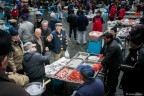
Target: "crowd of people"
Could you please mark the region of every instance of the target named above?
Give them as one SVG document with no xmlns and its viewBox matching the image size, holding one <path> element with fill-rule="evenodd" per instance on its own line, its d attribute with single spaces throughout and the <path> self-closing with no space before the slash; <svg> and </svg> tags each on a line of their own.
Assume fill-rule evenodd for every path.
<svg viewBox="0 0 144 96">
<path fill-rule="evenodd" d="M 75 1 L 68 0 L 67 2 L 61 1 L 46 1 L 53 6 L 51 6 L 52 13 L 50 13 L 50 18 L 47 20 L 45 20 L 42 13 L 36 14 L 36 20 L 34 24 L 29 20 L 29 11 L 28 6 L 38 7 L 45 6 L 43 1 L 43 3 L 38 0 L 34 0 L 27 5 L 25 4 L 21 5 L 21 1 L 17 0 L 17 2 L 8 2 L 14 4 L 15 6 L 11 11 L 6 3 L 4 13 L 4 18 L 8 23 L 8 20 L 12 18 L 17 20 L 17 23 L 22 22 L 18 26 L 14 26 L 9 29 L 9 33 L 5 32 L 4 30 L 0 30 L 0 90 L 0 96 L 31 96 L 22 88 L 29 83 L 34 82 L 42 82 L 45 77 L 45 65 L 51 64 L 50 57 L 52 56 L 54 57 L 54 61 L 56 61 L 63 57 L 65 57 L 65 53 L 67 49 L 69 40 L 73 39 L 72 38 L 72 34 L 74 31 L 74 38 L 77 44 L 78 45 L 83 44 L 84 47 L 87 43 L 86 37 L 87 27 L 89 23 L 89 18 L 85 15 L 92 11 L 95 15 L 92 20 L 93 25 L 92 27 L 92 31 L 97 31 L 102 32 L 103 24 L 107 22 L 103 19 L 102 12 L 99 10 L 95 12 L 96 6 L 98 4 L 102 4 L 102 8 L 105 3 L 88 0 L 80 1 L 74 0 Z M 115 96 L 117 86 L 123 89 L 123 95 L 128 96 L 140 94 L 142 96 L 144 91 L 142 74 L 144 69 L 144 32 L 144 26 L 142 22 L 135 26 L 134 25 L 126 38 L 130 48 L 128 54 L 125 58 L 122 53 L 122 42 L 118 36 L 117 38 L 117 27 L 111 28 L 109 32 L 104 33 L 101 37 L 104 42 L 104 46 L 102 46 L 101 53 L 104 57 L 101 63 L 103 67 L 101 71 L 104 73 L 104 79 L 94 78 L 94 71 L 91 66 L 80 66 L 76 69 L 78 69 L 84 82 L 80 87 L 73 92 L 72 96 Z M 107 12 L 110 22 L 116 19 L 120 20 L 124 18 L 125 14 L 130 8 L 130 4 L 131 4 L 136 16 L 140 15 L 143 10 L 143 6 L 141 2 L 137 3 L 137 2 L 132 3 L 124 0 L 122 1 L 110 2 L 108 9 L 107 7 Z M 63 20 L 62 22 L 64 6 L 68 6 L 68 15 L 66 20 L 69 25 L 69 33 L 63 27 Z M 121 70 L 123 73 L 122 77 L 120 81 L 120 85 L 118 85 L 119 77 Z M 59 13 L 59 18 L 56 18 L 55 12 Z M 76 14 L 74 12 L 74 8 L 77 8 L 78 10 Z M 11 90 L 8 93 L 7 90 Z"/>
</svg>

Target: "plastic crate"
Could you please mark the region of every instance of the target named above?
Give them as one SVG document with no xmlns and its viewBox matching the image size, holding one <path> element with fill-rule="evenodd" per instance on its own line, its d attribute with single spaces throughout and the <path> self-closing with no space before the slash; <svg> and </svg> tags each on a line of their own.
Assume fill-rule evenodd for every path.
<svg viewBox="0 0 144 96">
<path fill-rule="evenodd" d="M 87 52 L 91 54 L 100 54 L 100 51 L 102 47 L 102 40 L 100 38 L 100 40 L 96 42 L 94 41 L 89 41 L 88 44 Z"/>
</svg>

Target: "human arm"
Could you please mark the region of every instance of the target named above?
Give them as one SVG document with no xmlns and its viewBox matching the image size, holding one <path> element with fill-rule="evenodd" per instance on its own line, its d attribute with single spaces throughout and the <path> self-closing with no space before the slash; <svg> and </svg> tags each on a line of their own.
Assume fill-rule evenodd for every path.
<svg viewBox="0 0 144 96">
<path fill-rule="evenodd" d="M 131 72 L 136 71 L 140 71 L 144 70 L 144 63 L 143 65 L 144 61 L 144 53 L 141 51 L 137 53 L 137 61 L 134 65 L 130 65 L 129 62 L 126 62 L 131 59 L 130 56 L 126 58 L 127 61 L 123 62 L 125 63 L 120 65 L 120 69 L 123 71 L 127 71 Z"/>
<path fill-rule="evenodd" d="M 114 46 L 108 46 L 110 47 L 106 50 L 104 58 L 101 63 L 103 65 L 105 65 L 109 63 L 113 57 L 114 54 L 116 49 L 115 48 Z"/>
<path fill-rule="evenodd" d="M 16 66 L 14 61 L 13 58 L 14 53 L 12 51 L 9 55 L 8 62 L 8 66 L 10 66 L 11 67 L 13 72 L 16 73 L 17 69 L 16 71 Z"/>
</svg>

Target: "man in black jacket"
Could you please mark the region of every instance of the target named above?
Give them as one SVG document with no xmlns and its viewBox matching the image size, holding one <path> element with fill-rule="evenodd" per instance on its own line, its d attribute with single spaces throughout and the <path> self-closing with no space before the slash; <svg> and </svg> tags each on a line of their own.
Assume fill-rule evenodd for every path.
<svg viewBox="0 0 144 96">
<path fill-rule="evenodd" d="M 1 90 L 0 92 L 0 96 L 30 96 L 23 88 L 15 84 L 17 83 L 14 82 L 10 79 L 8 77 L 5 71 L 7 66 L 7 60 L 12 47 L 11 40 L 11 38 L 9 34 L 8 33 L 1 30 L 0 31 L 0 90 Z"/>
<path fill-rule="evenodd" d="M 26 52 L 24 55 L 23 64 L 23 68 L 25 73 L 26 71 L 26 74 L 29 78 L 31 83 L 32 82 L 42 82 L 45 75 L 45 69 L 44 64 L 49 64 L 49 60 L 47 56 L 43 56 L 37 52 L 36 51 L 35 44 L 31 43 L 32 42 L 28 42 L 24 44 L 24 48 Z"/>
<path fill-rule="evenodd" d="M 124 96 L 126 96 L 132 94 L 135 96 L 137 95 L 142 96 L 144 95 L 144 85 L 143 87 L 144 78 L 142 78 L 144 71 L 144 44 L 142 42 L 142 35 L 138 34 L 136 35 L 135 35 L 129 38 L 129 43 L 131 47 L 129 50 L 129 54 L 128 55 L 124 61 L 124 65 L 123 63 L 120 67 L 121 69 L 124 73 L 122 77 L 121 83 L 124 94 Z M 132 30 L 136 32 L 137 31 L 141 30 L 141 28 L 135 28 L 135 30 Z"/>
<path fill-rule="evenodd" d="M 76 22 L 78 28 L 78 32 L 77 36 L 78 34 L 77 42 L 78 46 L 81 42 L 81 38 L 82 40 L 82 42 L 85 46 L 86 42 L 86 31 L 88 24 L 89 24 L 88 19 L 84 14 L 84 11 L 80 11 L 80 14 L 77 19 Z"/>
<path fill-rule="evenodd" d="M 114 95 L 116 91 L 116 87 L 118 83 L 118 79 L 120 72 L 120 71 L 119 67 L 123 60 L 122 59 L 122 52 L 120 47 L 118 43 L 116 42 L 118 41 L 113 40 L 113 35 L 110 33 L 106 33 L 101 37 L 103 37 L 105 45 L 105 47 L 103 48 L 105 48 L 102 54 L 104 55 L 104 58 L 101 63 L 102 64 L 105 69 L 106 67 L 106 77 L 105 82 L 109 88 L 110 90 L 109 94 L 107 95 L 110 96 L 114 96 Z"/>
<path fill-rule="evenodd" d="M 74 10 L 71 10 L 71 12 L 68 16 L 67 21 L 69 24 L 69 38 L 71 38 L 72 30 L 74 33 L 74 38 L 76 41 L 76 33 L 77 29 L 76 31 L 77 27 L 76 25 L 77 15 L 74 14 Z"/>
</svg>

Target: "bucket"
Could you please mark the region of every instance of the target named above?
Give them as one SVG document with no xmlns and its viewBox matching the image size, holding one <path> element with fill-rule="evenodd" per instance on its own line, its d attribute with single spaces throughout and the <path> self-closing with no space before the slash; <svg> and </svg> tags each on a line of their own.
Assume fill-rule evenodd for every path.
<svg viewBox="0 0 144 96">
<path fill-rule="evenodd" d="M 40 82 L 33 82 L 28 84 L 23 88 L 32 96 L 42 96 L 42 94 L 46 89 L 46 87 L 42 85 L 44 84 Z"/>
</svg>

